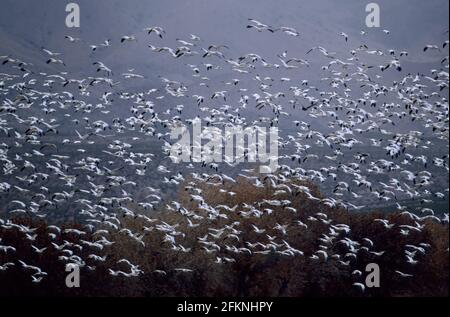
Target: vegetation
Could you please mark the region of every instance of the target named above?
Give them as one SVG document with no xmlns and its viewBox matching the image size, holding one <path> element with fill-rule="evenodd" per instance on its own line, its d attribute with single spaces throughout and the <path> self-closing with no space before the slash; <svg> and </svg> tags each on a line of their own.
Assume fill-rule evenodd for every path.
<svg viewBox="0 0 450 317">
<path fill-rule="evenodd" d="M 13 222 L 35 228 L 36 239 L 32 242 L 18 228 L 0 229 L 1 244 L 16 246 L 16 252 L 0 252 L 0 263 L 15 262 L 15 266 L 0 272 L 0 295 L 119 296 L 448 296 L 449 260 L 448 255 L 449 235 L 448 224 L 430 219 L 421 221 L 422 230 L 409 230 L 406 236 L 399 229 L 400 225 L 417 226 L 417 222 L 406 213 L 359 213 L 329 207 L 309 199 L 302 193 L 280 193 L 278 199 L 289 199 L 297 212 L 279 206 L 259 217 L 247 215 L 240 208 L 225 212 L 227 218 L 208 219 L 206 213 L 200 210 L 186 188 L 187 183 L 179 189 L 177 200 L 188 210 L 196 210 L 196 214 L 206 218 L 189 223 L 186 216 L 175 210 L 164 208 L 152 215 L 152 225 L 142 217 L 121 217 L 121 228 L 107 233 L 86 230 L 85 225 L 72 223 L 62 226 L 61 234 L 52 240 L 48 234 L 54 232 L 44 221 L 17 217 Z M 220 186 L 197 184 L 206 203 L 213 206 L 224 204 L 230 206 L 259 203 L 274 196 L 274 189 L 267 185 L 257 188 L 241 177 L 237 183 L 226 182 Z M 81 269 L 81 288 L 66 288 L 65 262 L 59 258 L 62 254 L 51 243 L 62 244 L 64 239 L 73 244 L 67 248 L 87 262 Z M 379 265 L 381 272 L 380 287 L 361 290 L 352 284 L 356 282 L 364 283 L 366 265 L 373 262 Z M 303 255 L 290 256 L 271 251 L 267 254 L 254 254 L 255 250 L 264 250 L 258 242 L 266 246 L 270 241 L 268 235 L 277 237 L 272 240 L 281 246 L 287 245 L 302 251 Z M 191 251 L 183 252 L 165 239 L 165 233 L 156 229 L 156 225 L 164 222 L 172 225 L 177 224 L 176 230 L 185 234 L 176 237 L 176 243 Z M 127 271 L 127 265 L 116 262 L 124 257 L 145 272 L 135 277 L 111 276 L 109 269 Z M 39 283 L 33 283 L 29 273 L 18 264 L 18 259 L 39 267 L 49 274 Z M 415 254 L 416 264 L 407 263 L 405 255 L 406 245 L 420 245 L 427 245 L 425 254 Z M 208 228 L 224 228 L 230 226 L 241 232 L 238 239 L 225 234 L 213 239 Z M 206 235 L 220 247 L 220 251 L 208 253 L 198 239 Z M 87 246 L 85 241 L 96 242 L 103 236 L 115 243 L 100 250 Z M 325 242 L 330 235 L 330 225 L 347 224 L 351 229 L 348 233 L 340 229 L 332 242 Z M 357 257 L 348 256 L 348 247 L 339 240 L 347 238 L 359 243 Z M 144 247 L 124 233 L 123 227 L 143 236 Z M 232 245 L 253 250 L 253 255 L 246 252 L 234 253 L 226 249 Z M 65 232 L 63 228 L 77 228 L 87 231 L 82 235 Z M 104 262 L 92 260 L 88 256 L 93 253 L 107 257 Z M 320 249 L 327 251 L 328 257 L 310 258 Z M 385 219 L 396 226 L 388 230 L 377 218 Z M 31 244 L 48 249 L 39 255 L 32 249 Z M 318 190 L 309 184 L 297 184 L 307 185 L 314 196 L 320 197 Z M 278 224 L 287 225 L 285 234 L 275 228 Z M 193 272 L 178 272 L 174 268 L 190 268 Z M 412 274 L 414 277 L 401 277 L 396 271 Z M 265 233 L 255 233 L 253 224 Z M 373 243 L 372 248 L 364 238 L 370 239 Z M 361 271 L 361 276 L 354 274 L 355 269 Z M 228 263 L 224 258 L 236 260 Z M 299 225 L 300 221 L 309 227 Z M 75 246 L 82 245 L 82 251 Z"/>
</svg>

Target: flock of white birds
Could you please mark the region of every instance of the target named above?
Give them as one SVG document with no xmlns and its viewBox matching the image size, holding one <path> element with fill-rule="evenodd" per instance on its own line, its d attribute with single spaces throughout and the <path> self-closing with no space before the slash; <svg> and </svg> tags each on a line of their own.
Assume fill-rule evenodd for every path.
<svg viewBox="0 0 450 317">
<path fill-rule="evenodd" d="M 70 233 L 82 238 L 87 232 L 96 234 L 98 241 L 75 246 L 68 242 L 50 246 L 61 252 L 60 261 L 95 269 L 95 263 L 106 260 L 101 250 L 110 243 L 108 236 L 113 231 L 124 233 L 145 249 L 143 234 L 122 225 L 123 219 L 140 217 L 149 226 L 145 229 L 163 232 L 165 241 L 177 252 L 191 252 L 183 243 L 185 232 L 205 221 L 210 227 L 208 235 L 197 239 L 207 253 L 226 254 L 217 257 L 217 265 L 231 264 L 235 253 L 268 254 L 273 252 L 292 257 L 309 257 L 313 260 L 332 258 L 325 245 L 341 242 L 347 246 L 349 258 L 365 248 L 380 257 L 384 252 L 374 249 L 372 241 L 353 241 L 345 235 L 352 230 L 348 225 L 334 223 L 323 214 L 307 221 L 321 221 L 329 225 L 329 232 L 323 237 L 325 246 L 311 255 L 289 245 L 284 238 L 292 224 L 280 224 L 269 230 L 252 226 L 262 241 L 240 241 L 239 221 L 223 228 L 215 227 L 214 221 L 237 211 L 244 218 L 257 218 L 269 215 L 277 207 L 296 213 L 289 199 L 281 198 L 302 193 L 317 203 L 361 213 L 377 204 L 390 204 L 414 220 L 415 226 L 398 227 L 383 218 L 375 220 L 388 230 L 401 230 L 403 235 L 422 230 L 425 221 L 448 222 L 448 214 L 432 207 L 434 202 L 448 200 L 448 87 L 449 73 L 448 42 L 425 44 L 420 54 L 434 54 L 439 61 L 426 73 L 411 73 L 404 61 L 408 51 L 375 49 L 365 40 L 369 32 L 382 32 L 383 36 L 390 37 L 388 29 L 361 31 L 359 39 L 353 39 L 343 32 L 335 32 L 348 48 L 347 54 L 337 54 L 330 48 L 316 46 L 301 52 L 281 52 L 276 56 L 262 56 L 256 53 L 234 56 L 230 45 L 205 43 L 200 36 L 192 34 L 183 39 L 177 38 L 177 48 L 160 45 L 170 36 L 160 25 L 144 28 L 142 34 L 129 34 L 94 45 L 86 44 L 82 39 L 66 35 L 67 45 L 85 46 L 91 53 L 91 65 L 86 66 L 85 76 L 75 76 L 67 71 L 64 55 L 46 47 L 39 52 L 51 72 L 41 72 L 38 67 L 16 56 L 0 56 L 0 159 L 2 171 L 0 181 L 0 224 L 2 231 L 17 230 L 33 243 L 37 235 L 34 228 L 15 223 L 15 217 L 27 216 L 48 221 L 52 239 L 57 240 L 60 235 Z M 190 125 L 195 118 L 200 118 L 208 126 L 278 126 L 280 131 L 279 169 L 274 173 L 258 175 L 258 164 L 245 165 L 211 162 L 176 164 L 169 158 L 170 129 L 181 124 Z M 148 76 L 133 69 L 121 74 L 98 59 L 96 54 L 113 46 L 131 46 L 138 41 L 149 41 L 147 56 L 151 59 L 156 54 L 167 55 L 175 63 L 192 71 L 192 79 L 185 83 L 159 75 L 160 83 L 146 81 Z M 219 186 L 236 182 L 236 176 L 244 177 L 256 187 L 269 186 L 275 190 L 272 198 L 252 204 L 213 206 L 203 199 L 201 186 Z M 285 37 L 286 41 L 301 40 L 302 33 L 291 27 L 274 27 L 249 18 L 247 32 L 267 32 L 274 37 Z M 6 274 L 11 267 L 20 267 L 31 276 L 33 282 L 39 283 L 51 273 L 20 260 L 0 264 L 0 274 Z M 183 214 L 190 225 L 185 227 L 151 218 L 154 209 Z M 83 230 L 59 227 L 52 219 L 68 213 L 83 224 Z M 196 207 L 187 208 L 170 195 L 180 184 L 184 185 Z M 109 269 L 112 276 L 139 276 L 144 270 L 126 259 L 122 259 L 128 270 Z M 331 187 L 325 198 L 315 197 L 307 186 L 299 186 L 298 180 Z M 405 250 L 405 261 L 416 263 L 415 255 L 427 252 L 427 245 L 410 245 Z M 297 80 L 305 69 L 321 75 L 320 83 L 316 86 L 307 78 Z M 6 244 L 0 235 L 0 254 L 13 255 L 20 246 Z M 233 235 L 237 244 L 218 245 L 221 235 Z M 125 81 L 129 86 L 147 84 L 148 90 L 123 89 Z M 33 245 L 36 255 L 48 253 L 48 247 Z M 76 254 L 80 248 L 91 250 L 87 259 Z M 188 275 L 191 271 L 190 267 L 179 267 L 177 271 Z M 308 224 L 300 221 L 296 225 L 308 229 Z M 398 271 L 400 277 L 408 278 L 410 274 Z M 354 287 L 364 289 L 363 283 L 355 283 Z M 312 71 L 318 61 L 322 66 Z M 221 190 L 231 196 L 236 193 Z M 155 274 L 167 274 L 156 269 Z M 360 42 L 355 48 L 349 45 Z"/>
</svg>

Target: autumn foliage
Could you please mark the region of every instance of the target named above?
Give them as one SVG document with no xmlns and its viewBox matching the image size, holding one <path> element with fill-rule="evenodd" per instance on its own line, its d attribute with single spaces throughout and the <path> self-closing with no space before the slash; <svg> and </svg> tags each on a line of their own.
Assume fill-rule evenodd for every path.
<svg viewBox="0 0 450 317">
<path fill-rule="evenodd" d="M 277 200 L 290 200 L 296 211 L 288 210 L 282 206 L 261 206 L 260 211 L 270 207 L 259 217 L 244 214 L 240 207 L 273 199 L 274 189 L 267 184 L 257 188 L 241 177 L 236 183 L 225 182 L 219 185 L 203 183 L 195 185 L 203 190 L 202 196 L 208 205 L 239 206 L 232 211 L 222 211 L 227 216 L 209 219 L 207 213 L 198 209 L 198 202 L 193 200 L 185 184 L 179 188 L 176 200 L 188 210 L 196 210 L 196 214 L 205 218 L 192 221 L 190 226 L 186 216 L 176 209 L 170 210 L 162 205 L 160 210 L 146 215 L 155 221 L 151 224 L 142 217 L 121 216 L 121 227 L 108 233 L 89 231 L 81 224 L 64 224 L 62 228 L 77 228 L 88 232 L 82 236 L 62 231 L 53 241 L 48 234 L 55 230 L 49 229 L 45 221 L 22 218 L 13 221 L 36 229 L 36 239 L 31 241 L 18 229 L 0 229 L 1 244 L 16 246 L 16 252 L 0 252 L 0 263 L 22 261 L 39 267 L 49 274 L 39 283 L 32 283 L 29 273 L 17 264 L 0 273 L 0 296 L 28 295 L 45 296 L 53 295 L 67 296 L 267 296 L 448 296 L 449 255 L 448 250 L 449 239 L 448 224 L 429 219 L 423 221 L 421 231 L 411 229 L 406 236 L 400 232 L 399 225 L 417 226 L 416 221 L 406 213 L 354 212 L 325 206 L 319 202 L 308 199 L 304 193 L 277 193 Z M 62 254 L 51 243 L 62 244 L 64 239 L 73 245 L 67 248 L 86 261 L 86 266 L 81 268 L 81 288 L 69 288 L 65 287 L 65 262 L 59 258 Z M 356 282 L 364 283 L 367 263 L 377 263 L 381 271 L 380 288 L 367 288 L 363 292 L 352 284 Z M 186 252 L 176 250 L 171 243 L 165 240 L 165 233 L 155 229 L 155 225 L 163 222 L 176 226 L 176 230 L 183 233 L 176 237 L 176 243 L 190 250 Z M 118 277 L 110 275 L 109 269 L 126 271 L 126 266 L 116 262 L 123 257 L 135 264 L 145 273 L 135 277 Z M 254 253 L 270 242 L 269 235 L 283 250 L 283 244 L 302 251 L 304 255 L 285 255 L 270 249 L 266 254 Z M 416 254 L 417 264 L 407 263 L 405 255 L 405 245 L 418 245 L 426 245 L 425 252 Z M 240 232 L 236 238 L 225 233 L 216 238 L 212 238 L 210 228 L 223 228 L 230 225 Z M 103 236 L 115 243 L 100 250 L 90 247 L 81 241 L 97 241 Z M 330 236 L 330 225 L 346 224 L 351 228 L 349 232 L 339 231 L 331 243 L 325 238 Z M 359 242 L 357 257 L 349 255 L 348 247 L 339 241 L 346 238 Z M 221 249 L 208 253 L 198 238 L 206 236 Z M 145 247 L 123 233 L 123 227 L 143 236 Z M 247 252 L 233 253 L 227 247 L 252 249 L 252 255 Z M 88 257 L 93 253 L 107 257 L 104 262 L 94 261 Z M 385 219 L 396 226 L 388 230 L 377 218 Z M 31 244 L 48 249 L 42 254 L 38 254 L 32 249 Z M 314 196 L 320 197 L 318 190 L 310 184 L 306 184 Z M 325 250 L 328 256 L 311 257 L 319 250 Z M 174 268 L 190 268 L 193 272 L 178 272 Z M 287 225 L 285 234 L 277 229 L 277 225 Z M 401 277 L 396 271 L 407 273 L 414 277 Z M 266 232 L 256 233 L 253 225 Z M 364 238 L 370 239 L 374 246 L 369 246 Z M 358 269 L 363 275 L 354 274 Z M 235 260 L 226 263 L 225 258 Z M 383 251 L 382 255 L 374 254 Z"/>
</svg>

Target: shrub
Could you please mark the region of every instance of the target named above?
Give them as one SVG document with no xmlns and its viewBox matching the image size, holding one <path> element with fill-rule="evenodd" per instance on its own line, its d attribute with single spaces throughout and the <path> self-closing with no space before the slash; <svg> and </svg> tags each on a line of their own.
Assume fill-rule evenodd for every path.
<svg viewBox="0 0 450 317">
<path fill-rule="evenodd" d="M 280 206 L 270 206 L 273 212 L 264 211 L 268 206 L 261 203 L 274 198 L 275 189 L 269 179 L 261 179 L 264 185 L 257 188 L 246 179 L 241 177 L 235 182 L 212 183 L 189 180 L 179 188 L 176 199 L 185 209 L 163 207 L 149 216 L 154 220 L 148 221 L 137 207 L 135 217 L 117 215 L 121 220 L 120 229 L 114 230 L 101 224 L 109 233 L 88 230 L 85 225 L 74 223 L 62 225 L 62 232 L 53 241 L 48 234 L 52 231 L 45 221 L 26 218 L 12 219 L 12 223 L 35 228 L 36 240 L 31 242 L 18 227 L 0 229 L 1 244 L 16 246 L 16 252 L 0 252 L 0 263 L 15 262 L 15 266 L 0 272 L 0 295 L 119 296 L 392 296 L 448 296 L 448 224 L 430 219 L 419 221 L 406 213 L 354 212 L 326 206 L 302 193 L 277 192 L 277 200 L 290 200 L 296 212 Z M 62 254 L 50 243 L 62 244 L 66 240 L 71 245 L 67 247 L 87 262 L 81 269 L 81 288 L 69 288 L 65 287 L 65 263 L 58 258 Z M 376 262 L 381 270 L 381 287 L 361 291 L 352 284 L 358 282 L 364 283 L 366 264 Z M 203 203 L 220 210 L 222 216 L 213 218 L 193 200 L 189 186 L 194 186 L 202 190 Z M 124 258 L 139 266 L 143 273 L 134 277 L 110 276 L 109 269 L 126 271 L 128 266 L 117 261 Z M 18 260 L 37 266 L 49 274 L 39 283 L 32 283 L 29 273 L 18 264 Z M 291 247 L 302 251 L 304 255 L 285 255 L 270 249 L 268 254 L 259 254 L 271 241 L 268 236 L 274 237 L 272 242 L 278 245 L 277 251 Z M 173 225 L 180 234 L 175 236 L 175 247 L 164 239 L 166 234 L 155 227 L 164 223 Z M 422 243 L 425 253 L 415 252 L 418 263 L 413 265 L 407 262 L 405 253 L 406 245 L 418 246 Z M 104 237 L 114 243 L 99 251 L 82 241 L 95 242 Z M 221 249 L 208 254 L 198 238 L 205 236 Z M 400 225 L 414 226 L 423 225 L 421 230 L 409 230 L 408 235 L 402 235 Z M 322 197 L 315 186 L 296 181 L 296 185 L 307 186 L 313 196 Z M 342 240 L 347 239 L 356 243 L 356 259 Z M 75 228 L 87 232 L 81 236 L 64 232 L 64 228 Z M 264 212 L 259 216 L 247 215 L 251 205 Z M 93 253 L 106 257 L 105 262 L 97 262 L 87 257 Z M 247 252 L 233 253 L 226 246 L 250 249 L 252 254 Z M 40 256 L 32 249 L 31 244 L 48 249 Z M 388 230 L 377 218 L 387 219 L 394 227 Z M 331 228 L 339 224 L 349 225 L 350 232 Z M 127 234 L 124 229 L 141 238 L 145 247 Z M 223 234 L 215 238 L 210 234 L 221 228 L 225 228 Z M 278 224 L 287 226 L 285 235 L 275 228 Z M 216 206 L 222 204 L 236 208 L 230 212 Z M 177 272 L 174 268 L 190 268 L 193 272 Z M 401 277 L 396 271 L 412 274 L 410 278 Z M 234 229 L 240 231 L 237 238 L 229 235 Z M 323 249 L 329 256 L 325 259 L 318 251 Z M 256 233 L 253 226 L 260 228 L 265 233 Z M 191 228 L 188 219 L 199 226 Z M 362 271 L 362 275 L 351 274 L 356 270 Z M 191 251 L 181 252 L 179 245 Z M 224 258 L 235 260 L 228 264 Z M 204 219 L 195 220 L 193 214 Z M 298 220 L 309 227 L 300 226 Z M 332 242 L 326 240 L 334 234 Z"/>
</svg>

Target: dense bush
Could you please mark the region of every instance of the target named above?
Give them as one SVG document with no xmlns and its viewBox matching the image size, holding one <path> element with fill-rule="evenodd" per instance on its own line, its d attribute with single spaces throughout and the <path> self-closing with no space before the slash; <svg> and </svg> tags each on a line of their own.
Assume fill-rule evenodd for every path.
<svg viewBox="0 0 450 317">
<path fill-rule="evenodd" d="M 226 182 L 218 186 L 205 183 L 195 185 L 201 189 L 205 203 L 212 206 L 223 204 L 231 207 L 238 205 L 234 211 L 223 211 L 227 218 L 208 219 L 206 213 L 198 208 L 198 202 L 192 200 L 187 183 L 179 189 L 177 200 L 187 210 L 205 218 L 189 220 L 194 224 L 189 226 L 188 218 L 181 210 L 164 208 L 148 216 L 155 220 L 151 222 L 142 216 L 143 212 L 136 206 L 130 205 L 140 216 L 121 216 L 121 227 L 117 230 L 108 229 L 109 233 L 90 230 L 81 224 L 64 224 L 60 233 L 53 241 L 48 234 L 54 231 L 42 220 L 19 218 L 11 222 L 36 229 L 35 241 L 30 241 L 21 230 L 14 228 L 0 230 L 0 244 L 16 246 L 16 252 L 0 252 L 0 264 L 13 261 L 16 265 L 0 272 L 0 295 L 121 296 L 448 296 L 448 245 L 449 239 L 448 224 L 431 219 L 419 221 L 407 213 L 355 212 L 329 207 L 309 198 L 303 193 L 278 192 L 277 199 L 289 199 L 297 212 L 281 207 L 269 207 L 274 210 L 270 214 L 266 211 L 259 217 L 246 215 L 242 207 L 246 204 L 268 208 L 260 203 L 265 199 L 273 199 L 275 190 L 267 184 L 258 189 L 241 177 L 237 183 Z M 86 266 L 81 268 L 81 288 L 69 288 L 65 287 L 65 262 L 60 259 L 61 253 L 51 243 L 62 244 L 64 239 L 73 245 L 66 247 L 86 261 Z M 362 290 L 352 284 L 356 282 L 364 283 L 366 263 L 377 262 L 381 271 L 381 287 Z M 280 251 L 287 245 L 302 251 L 304 255 L 288 255 L 269 250 L 268 254 L 256 254 L 256 250 L 265 251 L 261 244 L 266 245 L 270 242 L 268 235 L 277 237 L 272 239 Z M 109 269 L 127 271 L 127 266 L 116 261 L 124 258 L 139 266 L 143 273 L 134 277 L 112 276 Z M 37 266 L 49 274 L 39 283 L 32 283 L 30 273 L 18 264 L 18 260 Z M 177 233 L 175 246 L 165 240 L 165 233 L 155 227 L 164 222 L 176 226 Z M 406 245 L 421 245 L 426 252 L 416 252 L 416 264 L 407 263 L 405 253 Z M 220 247 L 220 251 L 208 253 L 198 238 L 206 235 Z M 228 235 L 231 229 L 226 229 L 221 236 L 213 239 L 210 228 L 225 228 L 225 225 L 239 231 L 238 238 Z M 84 241 L 97 242 L 102 236 L 115 243 L 100 250 L 89 246 Z M 356 257 L 351 255 L 347 246 L 341 240 L 346 238 L 358 243 Z M 407 235 L 401 233 L 401 225 L 415 226 L 423 225 L 421 230 L 409 230 Z M 126 234 L 124 228 L 142 237 L 145 247 Z M 251 249 L 252 255 L 247 252 L 235 253 L 226 249 L 232 246 Z M 65 233 L 63 228 L 77 228 L 86 231 L 84 235 Z M 93 253 L 107 257 L 104 262 L 95 261 L 87 256 Z M 350 231 L 329 229 L 343 223 L 350 227 Z M 380 218 L 388 220 L 393 227 L 389 230 L 379 221 L 373 221 Z M 48 249 L 39 255 L 32 249 L 31 244 Z M 286 225 L 286 234 L 275 228 L 277 224 Z M 318 190 L 307 184 L 314 196 L 320 197 Z M 178 272 L 174 268 L 190 268 L 193 272 Z M 412 277 L 401 277 L 396 271 L 412 274 Z M 318 251 L 322 249 L 328 254 L 327 259 Z M 256 233 L 253 225 L 266 232 Z M 182 252 L 179 245 L 191 250 Z M 327 241 L 334 231 L 335 237 Z M 362 275 L 355 274 L 355 270 L 361 271 Z M 300 221 L 308 226 L 299 225 Z"/>
</svg>

